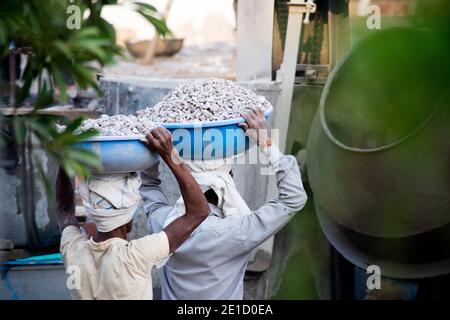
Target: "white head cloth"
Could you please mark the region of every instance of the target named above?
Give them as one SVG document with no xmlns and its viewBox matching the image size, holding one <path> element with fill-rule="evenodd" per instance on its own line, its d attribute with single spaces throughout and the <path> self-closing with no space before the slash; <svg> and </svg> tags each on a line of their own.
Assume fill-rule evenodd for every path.
<svg viewBox="0 0 450 320">
<path fill-rule="evenodd" d="M 205 192 L 210 189 L 214 190 L 218 198 L 218 202 L 217 207 L 221 209 L 225 217 L 236 214 L 249 214 L 250 210 L 238 191 L 230 174 L 232 161 L 225 159 L 220 159 L 216 160 L 209 160 L 189 162 L 185 162 L 202 191 Z M 175 206 L 180 212 L 185 213 L 185 208 L 183 200 L 181 196 L 176 203 Z"/>
<path fill-rule="evenodd" d="M 139 205 L 140 197 L 139 189 L 141 182 L 139 176 L 134 173 L 123 173 L 119 174 L 100 174 L 94 175 L 86 181 L 80 182 L 79 191 L 83 201 L 83 205 L 87 212 L 90 218 L 96 225 L 97 230 L 101 232 L 109 232 L 131 221 Z"/>
</svg>

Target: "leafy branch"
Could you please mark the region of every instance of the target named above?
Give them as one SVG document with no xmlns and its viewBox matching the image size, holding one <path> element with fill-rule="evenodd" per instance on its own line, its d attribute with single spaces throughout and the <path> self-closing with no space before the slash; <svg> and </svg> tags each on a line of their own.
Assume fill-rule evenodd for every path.
<svg viewBox="0 0 450 320">
<path fill-rule="evenodd" d="M 10 105 L 15 110 L 27 105 L 32 107 L 32 112 L 27 115 L 12 115 L 13 141 L 21 146 L 30 134 L 37 138 L 40 146 L 71 176 L 89 176 L 89 168 L 99 168 L 101 162 L 94 153 L 74 147 L 75 143 L 96 135 L 97 131 L 89 131 L 81 133 L 77 131 L 83 119 L 79 118 L 70 121 L 63 117 L 43 115 L 40 111 L 53 105 L 57 99 L 62 102 L 66 102 L 68 98 L 67 91 L 68 83 L 72 83 L 82 89 L 93 88 L 100 94 L 100 89 L 96 80 L 96 76 L 103 66 L 113 63 L 115 58 L 123 54 L 122 49 L 116 45 L 116 37 L 114 27 L 100 16 L 104 5 L 117 5 L 117 0 L 98 0 L 94 2 L 90 0 L 1 0 L 0 5 L 0 58 L 14 60 L 18 53 L 27 55 L 24 69 L 19 76 L 8 83 L 0 81 L 0 89 L 3 94 L 8 87 L 11 94 Z M 171 34 L 166 24 L 158 18 L 157 9 L 146 3 L 127 1 L 162 34 Z M 79 29 L 70 30 L 67 26 L 67 7 L 76 5 L 79 9 L 81 25 Z M 15 77 L 9 70 L 1 70 L 3 74 Z M 61 132 L 58 128 L 58 124 L 64 124 L 67 128 Z M 42 175 L 45 181 L 45 175 L 42 170 Z"/>
</svg>

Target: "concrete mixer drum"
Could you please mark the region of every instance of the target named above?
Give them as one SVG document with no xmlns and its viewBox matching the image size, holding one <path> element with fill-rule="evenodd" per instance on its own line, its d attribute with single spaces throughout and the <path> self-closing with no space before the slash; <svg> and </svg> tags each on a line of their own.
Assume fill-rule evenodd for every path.
<svg viewBox="0 0 450 320">
<path fill-rule="evenodd" d="M 355 264 L 363 266 L 365 260 L 380 260 L 403 264 L 426 264 L 450 258 L 446 252 L 450 252 L 450 239 L 443 230 L 450 223 L 450 134 L 448 126 L 450 122 L 450 101 L 448 68 L 441 65 L 444 52 L 435 52 L 439 40 L 422 31 L 406 28 L 396 28 L 380 31 L 362 41 L 346 56 L 330 77 L 323 91 L 319 109 L 311 129 L 308 145 L 307 167 L 317 213 L 340 230 L 338 235 L 349 241 L 344 247 L 335 237 L 330 237 L 331 230 L 323 229 L 337 249 L 353 247 L 353 255 L 364 252 L 367 259 L 356 259 Z"/>
</svg>

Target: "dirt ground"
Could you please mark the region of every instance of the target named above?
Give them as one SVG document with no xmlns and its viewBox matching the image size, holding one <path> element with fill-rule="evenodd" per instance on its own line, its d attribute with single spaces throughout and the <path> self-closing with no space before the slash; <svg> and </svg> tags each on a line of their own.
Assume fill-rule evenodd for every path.
<svg viewBox="0 0 450 320">
<path fill-rule="evenodd" d="M 143 65 L 135 62 L 132 57 L 128 57 L 127 60 L 118 61 L 115 65 L 105 68 L 105 75 L 145 77 L 151 78 L 168 79 L 208 78 L 212 77 L 229 79 L 231 80 L 235 79 L 236 53 L 236 49 L 234 45 L 226 43 L 215 43 L 211 44 L 205 44 L 193 46 L 186 46 L 177 54 L 171 57 L 156 57 L 154 61 L 151 65 Z"/>
</svg>

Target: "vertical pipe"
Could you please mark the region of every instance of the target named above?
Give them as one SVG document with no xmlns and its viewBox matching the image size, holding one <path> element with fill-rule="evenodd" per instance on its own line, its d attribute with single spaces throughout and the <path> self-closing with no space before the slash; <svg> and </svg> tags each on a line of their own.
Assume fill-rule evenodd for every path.
<svg viewBox="0 0 450 320">
<path fill-rule="evenodd" d="M 302 11 L 290 5 L 289 10 L 285 44 L 283 60 L 282 66 L 280 70 L 282 74 L 281 93 L 278 100 L 275 114 L 274 127 L 279 130 L 279 147 L 282 152 L 285 152 L 286 142 L 291 106 L 298 57 L 300 36 L 302 31 L 303 15 Z"/>
</svg>

